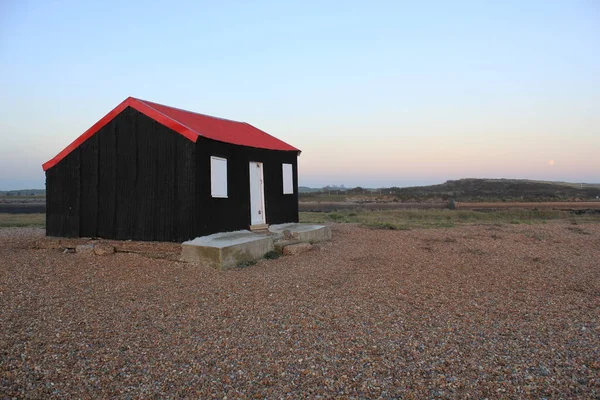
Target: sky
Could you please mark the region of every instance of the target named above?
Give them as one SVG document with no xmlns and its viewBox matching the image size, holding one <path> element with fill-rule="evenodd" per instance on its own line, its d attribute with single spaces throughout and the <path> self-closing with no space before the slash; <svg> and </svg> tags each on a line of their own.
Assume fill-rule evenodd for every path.
<svg viewBox="0 0 600 400">
<path fill-rule="evenodd" d="M 519 178 L 600 183 L 600 4 L 597 0 L 465 2 L 459 1 L 189 1 L 168 2 L 138 1 L 52 1 L 0 0 L 0 190 L 45 187 L 45 177 L 41 166 L 127 97 L 132 96 L 197 112 L 251 123 L 302 150 L 299 160 L 299 185 L 315 187 L 334 185 L 373 187 L 424 185 L 462 178 Z"/>
</svg>

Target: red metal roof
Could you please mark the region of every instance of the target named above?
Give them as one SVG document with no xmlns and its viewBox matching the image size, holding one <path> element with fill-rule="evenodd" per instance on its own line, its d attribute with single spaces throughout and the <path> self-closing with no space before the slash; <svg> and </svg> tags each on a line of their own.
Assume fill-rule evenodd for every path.
<svg viewBox="0 0 600 400">
<path fill-rule="evenodd" d="M 229 120 L 191 112 L 139 99 L 129 97 L 120 104 L 53 158 L 43 165 L 44 171 L 54 166 L 71 152 L 103 127 L 126 108 L 131 107 L 182 135 L 195 143 L 200 136 L 219 141 L 238 145 L 272 150 L 295 151 L 299 152 L 300 150 L 247 123 Z"/>
</svg>

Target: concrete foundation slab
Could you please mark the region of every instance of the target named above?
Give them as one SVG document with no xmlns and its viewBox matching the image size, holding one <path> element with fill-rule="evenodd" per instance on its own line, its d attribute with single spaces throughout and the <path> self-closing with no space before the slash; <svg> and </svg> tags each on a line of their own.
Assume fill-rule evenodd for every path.
<svg viewBox="0 0 600 400">
<path fill-rule="evenodd" d="M 193 240 L 182 243 L 182 249 L 181 258 L 183 261 L 200 263 L 208 265 L 215 268 L 222 269 L 234 267 L 243 262 L 256 260 L 262 258 L 264 254 L 274 249 L 272 237 L 267 235 L 254 233 L 246 230 L 220 233 L 197 238 Z"/>
<path fill-rule="evenodd" d="M 275 240 L 298 240 L 296 241 L 315 243 L 331 239 L 331 231 L 328 226 L 299 223 L 289 223 L 285 224 L 271 225 L 268 230 L 275 235 Z"/>
</svg>

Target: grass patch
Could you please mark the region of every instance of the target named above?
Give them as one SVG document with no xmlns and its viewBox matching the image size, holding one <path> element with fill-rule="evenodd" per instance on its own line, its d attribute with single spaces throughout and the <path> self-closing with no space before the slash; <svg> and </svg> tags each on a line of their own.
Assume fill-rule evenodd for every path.
<svg viewBox="0 0 600 400">
<path fill-rule="evenodd" d="M 336 222 L 347 222 L 345 216 L 345 215 L 335 212 L 329 212 L 331 213 L 327 213 L 328 218 L 333 221 Z"/>
<path fill-rule="evenodd" d="M 45 227 L 46 219 L 45 214 L 16 214 L 0 213 L 0 228 L 13 227 Z"/>
<path fill-rule="evenodd" d="M 248 261 L 243 261 L 236 265 L 236 268 L 244 268 L 252 266 L 256 264 L 257 262 L 254 260 L 246 260 Z"/>
<path fill-rule="evenodd" d="M 370 228 L 396 230 L 404 230 L 416 228 L 450 228 L 460 224 L 470 224 L 474 223 L 499 225 L 504 224 L 542 224 L 554 220 L 564 220 L 578 223 L 587 222 L 600 222 L 600 215 L 580 215 L 574 216 L 567 211 L 553 210 L 533 210 L 519 209 L 499 210 L 487 212 L 468 210 L 426 209 L 420 210 L 390 210 L 380 211 L 358 210 L 344 210 L 332 212 L 300 212 L 300 221 L 307 223 L 325 223 L 329 222 L 346 223 L 359 223 Z"/>
<path fill-rule="evenodd" d="M 282 254 L 275 250 L 272 250 L 264 254 L 263 258 L 266 259 L 270 260 L 279 258 L 283 255 Z"/>
</svg>

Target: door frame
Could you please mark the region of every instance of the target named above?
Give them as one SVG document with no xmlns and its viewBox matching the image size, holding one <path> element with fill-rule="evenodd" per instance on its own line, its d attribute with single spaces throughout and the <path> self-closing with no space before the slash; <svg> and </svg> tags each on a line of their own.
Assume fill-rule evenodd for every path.
<svg viewBox="0 0 600 400">
<path fill-rule="evenodd" d="M 252 174 L 249 175 L 249 182 L 250 190 L 249 194 L 250 200 L 250 225 L 266 224 L 266 215 L 265 196 L 264 173 L 264 163 L 257 161 L 249 161 L 249 168 L 259 164 L 260 171 L 259 178 L 260 207 L 261 222 L 257 224 L 253 224 L 252 220 L 253 216 L 252 201 Z"/>
</svg>

